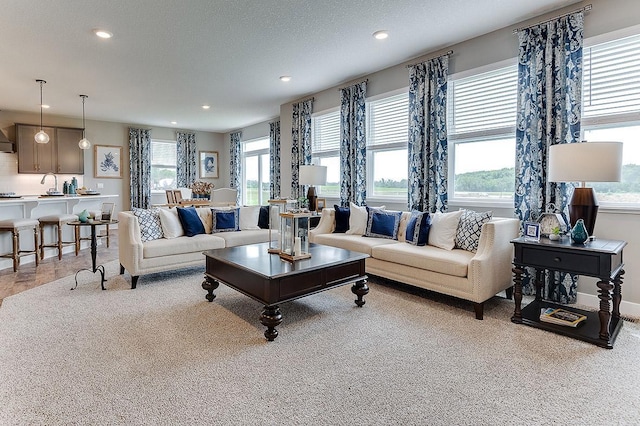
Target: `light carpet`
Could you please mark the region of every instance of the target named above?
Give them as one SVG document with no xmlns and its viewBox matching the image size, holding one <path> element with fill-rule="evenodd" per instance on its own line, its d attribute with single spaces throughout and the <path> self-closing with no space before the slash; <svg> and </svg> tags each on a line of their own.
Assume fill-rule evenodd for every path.
<svg viewBox="0 0 640 426">
<path fill-rule="evenodd" d="M 484 321 L 475 320 L 470 304 L 460 307 L 406 293 L 372 280 L 364 308 L 355 307 L 349 285 L 281 305 L 284 319 L 275 342 L 266 342 L 258 319 L 262 305 L 222 285 L 213 304 L 205 301 L 201 267 L 142 277 L 136 290 L 129 290 L 129 276 L 119 276 L 117 261 L 107 264 L 107 290 L 101 292 L 96 274 L 80 273 L 78 289 L 71 291 L 73 276 L 6 298 L 0 309 L 0 425 L 47 424 L 260 425 L 368 425 L 617 424 L 640 424 L 640 370 L 637 359 L 640 352 L 639 324 L 625 323 L 613 351 L 510 322 L 514 302 L 495 297 L 486 305 Z"/>
</svg>

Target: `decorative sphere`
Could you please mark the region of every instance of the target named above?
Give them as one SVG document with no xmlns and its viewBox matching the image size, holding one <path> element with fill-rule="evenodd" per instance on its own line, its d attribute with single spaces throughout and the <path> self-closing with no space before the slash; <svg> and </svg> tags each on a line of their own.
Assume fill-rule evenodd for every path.
<svg viewBox="0 0 640 426">
<path fill-rule="evenodd" d="M 42 130 L 35 135 L 35 142 L 37 143 L 44 144 L 48 143 L 50 139 L 49 135 Z"/>
<path fill-rule="evenodd" d="M 89 140 L 85 138 L 82 138 L 79 142 L 78 144 L 79 148 L 85 150 L 90 148 L 91 144 Z"/>
</svg>

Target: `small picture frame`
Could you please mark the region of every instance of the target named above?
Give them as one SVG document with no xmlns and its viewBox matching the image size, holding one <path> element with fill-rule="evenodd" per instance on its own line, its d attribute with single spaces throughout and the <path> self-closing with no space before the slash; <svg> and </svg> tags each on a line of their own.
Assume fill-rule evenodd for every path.
<svg viewBox="0 0 640 426">
<path fill-rule="evenodd" d="M 524 222 L 524 235 L 526 240 L 531 241 L 540 241 L 540 224 L 536 222 Z"/>
<path fill-rule="evenodd" d="M 122 178 L 122 146 L 98 145 L 94 145 L 94 178 Z"/>
<path fill-rule="evenodd" d="M 104 221 L 110 221 L 112 220 L 114 215 L 115 203 L 110 202 L 106 202 L 102 204 L 101 211 L 101 220 Z"/>
<path fill-rule="evenodd" d="M 324 198 L 317 198 L 316 201 L 316 210 L 318 213 L 322 212 L 322 211 L 326 205 L 326 199 Z"/>
<path fill-rule="evenodd" d="M 200 178 L 219 178 L 219 157 L 217 151 L 199 151 L 199 164 Z"/>
</svg>

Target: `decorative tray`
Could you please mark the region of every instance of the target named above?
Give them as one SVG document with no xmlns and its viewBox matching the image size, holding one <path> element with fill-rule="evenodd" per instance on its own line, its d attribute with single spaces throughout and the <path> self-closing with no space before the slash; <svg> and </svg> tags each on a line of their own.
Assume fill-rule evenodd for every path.
<svg viewBox="0 0 640 426">
<path fill-rule="evenodd" d="M 88 196 L 91 195 L 100 195 L 100 193 L 98 192 L 83 192 L 78 194 Z"/>
<path fill-rule="evenodd" d="M 11 199 L 22 198 L 22 196 L 21 195 L 11 194 L 0 194 L 0 199 Z"/>
</svg>

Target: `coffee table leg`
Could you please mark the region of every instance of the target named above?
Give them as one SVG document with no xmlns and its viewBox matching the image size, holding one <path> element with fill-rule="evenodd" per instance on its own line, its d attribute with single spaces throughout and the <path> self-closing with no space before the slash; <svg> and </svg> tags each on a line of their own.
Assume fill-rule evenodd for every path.
<svg viewBox="0 0 640 426">
<path fill-rule="evenodd" d="M 217 281 L 212 278 L 208 276 L 204 276 L 204 280 L 202 283 L 202 288 L 208 292 L 209 293 L 205 296 L 208 301 L 211 302 L 215 299 L 216 295 L 212 293 L 217 287 L 218 289 L 219 284 Z"/>
<path fill-rule="evenodd" d="M 367 284 L 367 279 L 356 282 L 351 288 L 353 294 L 357 295 L 355 302 L 358 307 L 362 307 L 366 303 L 363 298 L 367 294 L 369 293 L 369 288 Z"/>
<path fill-rule="evenodd" d="M 272 306 L 265 306 L 260 316 L 260 320 L 263 325 L 267 327 L 267 330 L 263 333 L 268 341 L 272 341 L 278 336 L 278 332 L 275 327 L 282 323 L 282 315 L 278 306 L 274 305 Z"/>
</svg>

